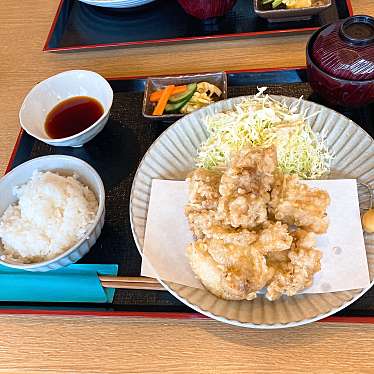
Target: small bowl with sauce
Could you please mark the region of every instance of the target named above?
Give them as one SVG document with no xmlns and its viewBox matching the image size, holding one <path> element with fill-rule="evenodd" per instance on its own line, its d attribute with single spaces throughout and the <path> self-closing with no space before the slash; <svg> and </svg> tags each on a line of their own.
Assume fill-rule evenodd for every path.
<svg viewBox="0 0 374 374">
<path fill-rule="evenodd" d="M 102 130 L 107 123 L 113 99 L 113 92 L 108 82 L 100 75 L 92 71 L 78 70 L 71 70 L 54 75 L 38 84 L 27 94 L 21 107 L 19 115 L 21 126 L 27 133 L 41 141 L 54 146 L 64 146 L 79 147 L 88 142 Z"/>
</svg>

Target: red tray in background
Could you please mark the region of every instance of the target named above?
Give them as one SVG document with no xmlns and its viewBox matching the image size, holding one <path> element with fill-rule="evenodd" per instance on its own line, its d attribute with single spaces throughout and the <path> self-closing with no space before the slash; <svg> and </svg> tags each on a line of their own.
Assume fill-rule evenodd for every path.
<svg viewBox="0 0 374 374">
<path fill-rule="evenodd" d="M 119 47 L 139 45 L 155 45 L 163 43 L 189 42 L 193 41 L 251 37 L 259 37 L 265 35 L 274 35 L 288 33 L 298 33 L 311 32 L 326 24 L 345 18 L 353 14 L 350 0 L 332 0 L 332 6 L 308 20 L 270 23 L 256 15 L 251 0 L 238 0 L 234 8 L 223 17 L 208 21 L 201 21 L 186 14 L 176 0 L 158 0 L 145 6 L 128 9 L 115 9 L 98 7 L 85 4 L 77 0 L 61 0 L 44 47 L 44 51 L 63 51 L 109 47 Z"/>
</svg>

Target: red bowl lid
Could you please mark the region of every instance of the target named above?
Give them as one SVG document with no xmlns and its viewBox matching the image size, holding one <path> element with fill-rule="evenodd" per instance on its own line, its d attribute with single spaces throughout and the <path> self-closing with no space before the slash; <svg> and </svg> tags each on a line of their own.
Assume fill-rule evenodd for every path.
<svg viewBox="0 0 374 374">
<path fill-rule="evenodd" d="M 332 76 L 347 80 L 370 80 L 374 79 L 374 18 L 369 16 L 353 16 L 329 25 L 321 30 L 317 36 L 312 46 L 312 56 L 315 63 L 323 70 Z"/>
</svg>

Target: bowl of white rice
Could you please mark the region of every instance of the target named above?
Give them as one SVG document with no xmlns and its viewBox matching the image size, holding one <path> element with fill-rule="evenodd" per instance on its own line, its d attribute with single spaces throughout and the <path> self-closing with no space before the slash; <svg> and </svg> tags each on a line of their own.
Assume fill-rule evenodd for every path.
<svg viewBox="0 0 374 374">
<path fill-rule="evenodd" d="M 24 163 L 12 170 L 0 179 L 0 264 L 10 267 L 32 271 L 48 271 L 69 265 L 77 261 L 86 254 L 95 243 L 101 232 L 104 223 L 105 211 L 105 193 L 102 181 L 95 169 L 85 162 L 75 157 L 60 155 L 52 155 L 37 158 Z"/>
</svg>

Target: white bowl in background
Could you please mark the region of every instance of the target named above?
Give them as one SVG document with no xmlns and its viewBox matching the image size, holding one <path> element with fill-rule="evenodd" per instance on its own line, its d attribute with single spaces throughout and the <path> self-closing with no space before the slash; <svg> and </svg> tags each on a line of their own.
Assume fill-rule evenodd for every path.
<svg viewBox="0 0 374 374">
<path fill-rule="evenodd" d="M 70 70 L 55 75 L 41 82 L 32 88 L 25 98 L 21 107 L 19 114 L 20 123 L 22 127 L 27 133 L 41 141 L 54 146 L 66 146 L 79 147 L 89 141 L 99 133 L 107 123 L 113 99 L 113 91 L 106 79 L 97 73 L 91 71 L 81 70 Z M 79 133 L 68 137 L 56 139 L 50 138 L 45 131 L 45 121 L 48 114 L 57 104 L 64 100 L 76 96 L 86 96 L 94 98 L 102 104 L 104 111 L 102 115 L 96 122 L 86 129 Z"/>
<path fill-rule="evenodd" d="M 78 175 L 78 180 L 90 188 L 97 198 L 99 204 L 95 219 L 88 231 L 86 236 L 72 247 L 54 258 L 43 262 L 25 264 L 1 258 L 0 264 L 14 268 L 26 270 L 43 272 L 60 268 L 74 263 L 84 256 L 95 243 L 100 234 L 104 224 L 105 214 L 105 190 L 101 179 L 98 173 L 89 164 L 82 160 L 74 157 L 62 155 L 51 155 L 33 159 L 22 164 L 12 170 L 0 179 L 0 217 L 9 205 L 18 202 L 17 197 L 13 195 L 13 188 L 26 183 L 30 178 L 35 170 L 42 171 L 52 171 L 66 176 L 75 174 Z"/>
<path fill-rule="evenodd" d="M 100 7 L 113 8 L 129 8 L 141 6 L 148 4 L 155 1 L 156 0 L 114 0 L 110 1 L 106 0 L 78 0 L 80 1 L 87 4 L 96 6 Z"/>
</svg>

